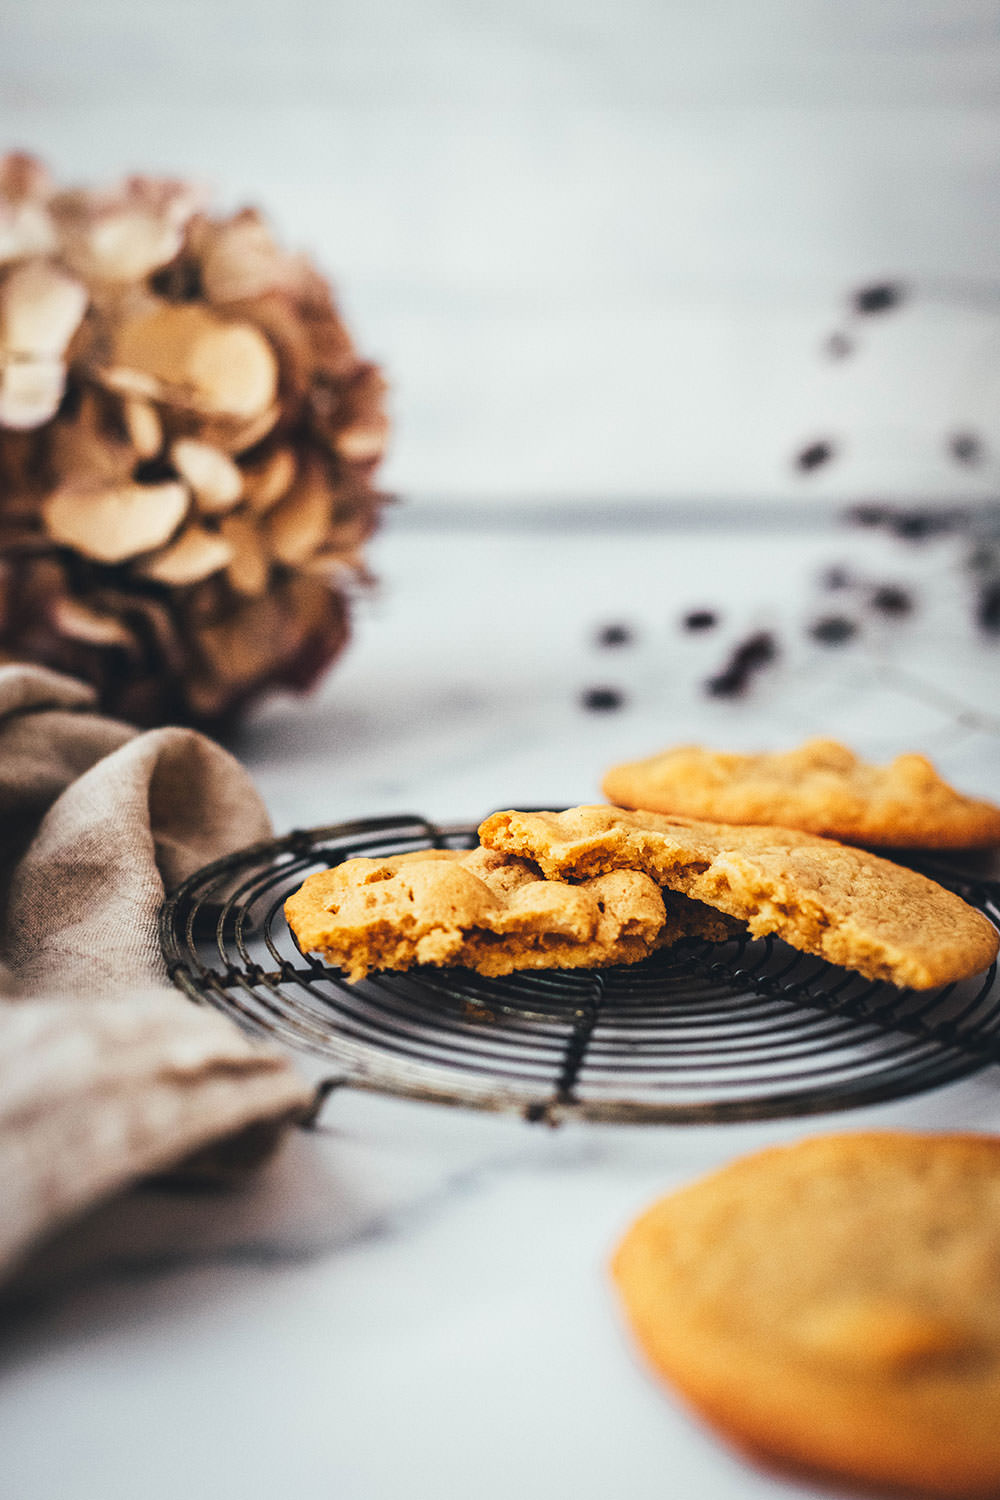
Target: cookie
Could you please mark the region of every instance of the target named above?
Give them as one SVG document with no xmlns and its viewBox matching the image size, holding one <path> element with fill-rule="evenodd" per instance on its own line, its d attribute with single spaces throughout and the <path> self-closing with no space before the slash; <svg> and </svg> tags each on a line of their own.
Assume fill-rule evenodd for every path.
<svg viewBox="0 0 1000 1500">
<path fill-rule="evenodd" d="M 871 765 L 834 740 L 814 739 L 786 753 L 732 754 L 691 746 L 673 748 L 643 760 L 615 766 L 603 777 L 602 790 L 611 802 L 621 806 L 738 824 L 771 824 L 797 829 L 849 842 L 890 847 L 957 848 L 984 847 L 1000 843 L 1000 807 L 990 802 L 963 796 L 944 781 L 924 755 L 902 754 L 885 766 Z"/>
<path fill-rule="evenodd" d="M 629 1229 L 614 1257 L 612 1270 L 629 1321 L 646 1356 L 713 1425 L 752 1453 L 859 1482 L 951 1497 L 1000 1494 L 1000 1140 L 984 1136 L 869 1133 L 815 1138 L 749 1156 L 658 1202 Z"/>
<path fill-rule="evenodd" d="M 594 805 L 557 813 L 500 812 L 489 817 L 479 829 L 482 844 L 508 854 L 532 859 L 550 878 L 587 880 L 608 871 L 631 869 L 647 873 L 660 885 L 688 895 L 747 923 L 753 935 L 775 934 L 796 948 L 875 978 L 922 990 L 984 971 L 997 955 L 998 934 L 987 918 L 935 882 L 869 852 L 796 831 L 775 827 L 739 826 Z"/>
<path fill-rule="evenodd" d="M 503 975 L 519 969 L 589 967 L 633 963 L 687 935 L 726 936 L 717 912 L 661 889 L 650 877 L 636 870 L 613 870 L 577 885 L 547 880 L 527 861 L 478 848 L 471 851 L 427 850 L 381 859 L 357 858 L 311 876 L 285 903 L 285 916 L 303 952 L 316 952 L 357 981 L 371 970 L 404 969 L 417 964 L 471 967 L 486 975 Z"/>
</svg>

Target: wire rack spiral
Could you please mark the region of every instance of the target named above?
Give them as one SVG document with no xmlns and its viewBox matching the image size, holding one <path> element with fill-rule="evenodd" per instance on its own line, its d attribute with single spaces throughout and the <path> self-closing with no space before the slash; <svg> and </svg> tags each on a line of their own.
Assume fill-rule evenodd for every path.
<svg viewBox="0 0 1000 1500">
<path fill-rule="evenodd" d="M 248 1029 L 328 1060 L 332 1086 L 345 1085 L 456 1105 L 520 1112 L 526 1119 L 553 1123 L 569 1117 L 616 1121 L 693 1123 L 799 1115 L 859 1106 L 931 1089 L 1000 1060 L 1000 988 L 995 967 L 972 980 L 920 993 L 871 982 L 772 940 L 743 937 L 718 945 L 691 938 L 637 965 L 593 971 L 538 971 L 491 979 L 463 969 L 386 973 L 349 985 L 338 970 L 300 952 L 282 916 L 283 902 L 310 873 L 356 856 L 383 857 L 422 848 L 467 848 L 476 844 L 476 826 L 437 827 L 418 817 L 400 816 L 314 829 L 256 845 L 207 866 L 174 891 L 161 912 L 161 942 L 172 979 L 194 1000 L 218 1006 Z M 935 868 L 932 872 L 1000 926 L 1000 887 Z"/>
</svg>

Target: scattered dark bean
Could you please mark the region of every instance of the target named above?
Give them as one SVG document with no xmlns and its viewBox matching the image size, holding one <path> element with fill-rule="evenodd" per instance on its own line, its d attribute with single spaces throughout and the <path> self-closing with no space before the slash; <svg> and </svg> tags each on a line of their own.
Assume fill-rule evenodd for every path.
<svg viewBox="0 0 1000 1500">
<path fill-rule="evenodd" d="M 720 674 L 707 680 L 705 684 L 705 690 L 711 696 L 719 697 L 740 696 L 748 688 L 750 677 L 745 673 L 728 669 Z"/>
<path fill-rule="evenodd" d="M 905 513 L 895 517 L 891 524 L 891 531 L 900 538 L 911 540 L 920 540 L 941 528 L 933 516 L 919 513 Z"/>
<path fill-rule="evenodd" d="M 855 312 L 862 315 L 870 315 L 890 310 L 900 305 L 905 296 L 905 289 L 902 283 L 896 282 L 874 283 L 859 289 L 852 296 L 852 307 Z"/>
<path fill-rule="evenodd" d="M 835 449 L 831 442 L 824 440 L 819 440 L 806 446 L 798 452 L 794 461 L 797 468 L 806 472 L 814 470 L 831 460 L 834 455 Z"/>
<path fill-rule="evenodd" d="M 992 634 L 1000 633 L 1000 578 L 994 578 L 987 583 L 980 592 L 976 612 L 977 622 L 981 629 Z"/>
<path fill-rule="evenodd" d="M 707 680 L 704 686 L 707 693 L 712 696 L 739 696 L 748 688 L 754 672 L 775 659 L 779 651 L 774 636 L 767 632 L 757 632 L 736 646 L 722 672 Z"/>
<path fill-rule="evenodd" d="M 688 612 L 683 618 L 683 628 L 690 632 L 699 632 L 709 630 L 715 627 L 718 622 L 718 617 L 714 611 L 707 609 L 696 609 Z"/>
<path fill-rule="evenodd" d="M 632 644 L 634 639 L 633 629 L 625 623 L 615 622 L 601 627 L 596 636 L 597 645 L 604 648 L 617 648 Z"/>
<path fill-rule="evenodd" d="M 835 565 L 826 569 L 821 577 L 821 584 L 823 588 L 833 591 L 838 591 L 848 588 L 852 581 L 849 571 L 843 566 Z"/>
<path fill-rule="evenodd" d="M 897 536 L 906 540 L 922 540 L 930 536 L 944 534 L 955 530 L 960 520 L 959 514 L 954 510 L 922 510 L 895 514 L 890 523 L 890 530 Z"/>
<path fill-rule="evenodd" d="M 855 345 L 853 340 L 841 331 L 835 331 L 828 338 L 825 345 L 825 351 L 830 358 L 839 359 L 845 358 L 854 352 Z"/>
<path fill-rule="evenodd" d="M 909 613 L 913 608 L 913 598 L 907 591 L 896 585 L 880 585 L 874 589 L 870 600 L 872 607 L 881 613 L 892 616 L 899 616 Z"/>
<path fill-rule="evenodd" d="M 767 632 L 759 632 L 749 637 L 735 649 L 733 660 L 743 666 L 754 668 L 770 663 L 777 655 L 777 644 L 773 635 Z"/>
<path fill-rule="evenodd" d="M 1000 556 L 995 549 L 985 544 L 979 544 L 970 554 L 967 560 L 967 566 L 977 572 L 990 571 L 1000 566 Z"/>
<path fill-rule="evenodd" d="M 813 623 L 809 630 L 810 635 L 819 642 L 825 645 L 840 645 L 853 637 L 857 631 L 857 625 L 847 617 L 833 615 L 821 618 Z"/>
<path fill-rule="evenodd" d="M 619 710 L 623 705 L 625 700 L 622 691 L 612 687 L 602 686 L 586 689 L 581 696 L 581 703 L 585 710 L 592 712 L 609 712 Z"/>
<path fill-rule="evenodd" d="M 982 441 L 972 432 L 959 432 L 950 436 L 948 440 L 948 450 L 953 458 L 958 462 L 967 465 L 975 465 L 982 460 L 984 451 Z"/>
<path fill-rule="evenodd" d="M 880 527 L 891 522 L 894 513 L 890 507 L 877 502 L 866 502 L 853 507 L 849 513 L 848 518 L 853 524 L 868 528 Z"/>
</svg>

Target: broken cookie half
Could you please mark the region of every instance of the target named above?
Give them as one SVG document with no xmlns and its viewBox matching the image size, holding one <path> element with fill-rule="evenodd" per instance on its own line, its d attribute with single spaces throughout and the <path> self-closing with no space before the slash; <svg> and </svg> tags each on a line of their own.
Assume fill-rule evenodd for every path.
<svg viewBox="0 0 1000 1500">
<path fill-rule="evenodd" d="M 816 836 L 777 827 L 741 826 L 591 805 L 562 812 L 497 812 L 479 830 L 482 845 L 505 854 L 533 860 L 550 879 L 588 881 L 612 871 L 643 872 L 664 888 L 694 898 L 747 924 L 753 936 L 773 934 L 799 949 L 874 979 L 925 990 L 981 973 L 997 958 L 998 934 L 991 922 L 957 895 L 912 870 L 864 851 Z"/>
<path fill-rule="evenodd" d="M 637 869 L 613 869 L 575 883 L 545 878 L 531 861 L 493 850 L 478 848 L 466 851 L 429 849 L 380 859 L 357 858 L 313 875 L 285 902 L 285 915 L 302 951 L 316 953 L 356 981 L 372 970 L 401 970 L 419 964 L 470 967 L 486 975 L 505 975 L 517 970 L 607 966 L 634 963 L 688 935 L 723 940 L 731 930 L 725 917 L 700 902 L 661 888 L 651 876 Z"/>
</svg>

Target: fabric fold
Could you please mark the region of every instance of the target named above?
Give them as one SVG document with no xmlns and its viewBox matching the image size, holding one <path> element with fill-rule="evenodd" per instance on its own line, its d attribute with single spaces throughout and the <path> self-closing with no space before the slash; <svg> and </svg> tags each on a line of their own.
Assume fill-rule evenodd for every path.
<svg viewBox="0 0 1000 1500">
<path fill-rule="evenodd" d="M 93 694 L 80 683 L 31 666 L 0 667 L 0 955 L 5 966 L 0 997 L 0 1276 L 48 1232 L 109 1194 L 259 1123 L 290 1121 L 306 1112 L 313 1096 L 282 1053 L 250 1040 L 219 1014 L 193 1005 L 168 982 L 159 946 L 157 924 L 164 893 L 200 866 L 270 834 L 266 811 L 247 773 L 231 755 L 194 731 L 169 728 L 142 734 L 93 712 Z"/>
</svg>

